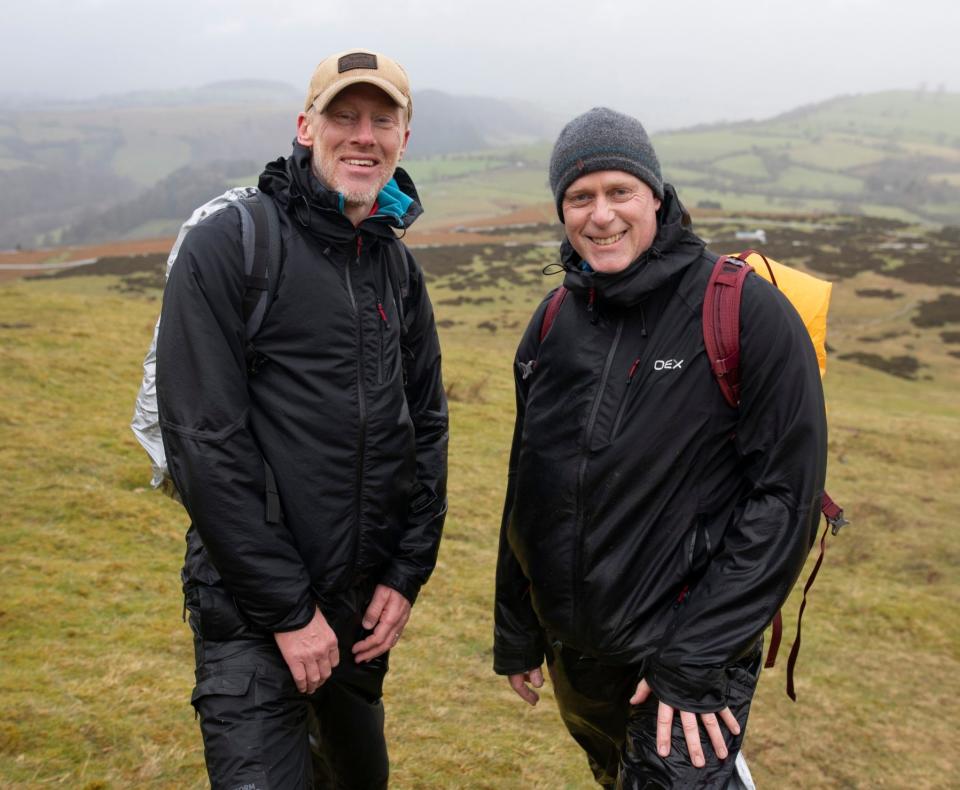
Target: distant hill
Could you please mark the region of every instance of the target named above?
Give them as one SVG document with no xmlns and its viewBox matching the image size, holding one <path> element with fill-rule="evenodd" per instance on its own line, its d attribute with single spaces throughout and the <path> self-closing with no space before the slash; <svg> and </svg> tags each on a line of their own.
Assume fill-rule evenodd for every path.
<svg viewBox="0 0 960 790">
<path fill-rule="evenodd" d="M 561 119 L 532 103 L 477 97 L 454 96 L 433 89 L 414 93 L 414 110 L 410 142 L 407 155 L 413 158 L 460 152 L 465 152 L 550 139 L 555 136 L 561 127 Z"/>
<path fill-rule="evenodd" d="M 63 229 L 140 193 L 182 167 L 207 167 L 213 162 L 255 162 L 251 175 L 265 162 L 287 152 L 295 134 L 295 118 L 303 103 L 301 93 L 287 84 L 261 81 L 220 82 L 191 90 L 139 92 L 70 103 L 37 100 L 0 103 L 0 248 L 58 241 Z M 414 131 L 407 157 L 439 155 L 455 151 L 474 151 L 494 146 L 550 137 L 557 129 L 557 121 L 532 105 L 486 98 L 452 96 L 436 91 L 414 93 Z"/>
<path fill-rule="evenodd" d="M 175 184 L 190 196 L 240 181 L 250 184 L 263 163 L 289 150 L 301 92 L 283 83 L 235 81 L 181 91 L 135 93 L 52 107 L 32 103 L 0 107 L 0 248 L 71 240 L 87 242 L 170 232 L 187 213 L 169 195 Z M 905 220 L 960 224 L 960 93 L 896 91 L 835 98 L 766 120 L 701 126 L 653 136 L 667 181 L 675 182 L 687 206 L 741 211 L 784 212 L 816 211 L 887 216 Z M 550 143 L 563 121 L 533 104 L 479 97 L 463 97 L 430 90 L 414 93 L 413 132 L 405 163 L 414 176 L 428 210 L 425 223 L 456 221 L 483 213 L 501 213 L 550 199 L 545 185 Z"/>
<path fill-rule="evenodd" d="M 719 203 L 725 208 L 838 211 L 960 224 L 960 93 L 893 91 L 840 97 L 762 121 L 705 126 L 654 136 L 654 141 L 667 178 L 676 182 L 689 205 Z"/>
</svg>

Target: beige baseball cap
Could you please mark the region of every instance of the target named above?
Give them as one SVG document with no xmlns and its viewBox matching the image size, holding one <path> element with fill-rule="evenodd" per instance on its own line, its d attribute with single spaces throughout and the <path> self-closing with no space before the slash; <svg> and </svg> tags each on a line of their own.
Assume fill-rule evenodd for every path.
<svg viewBox="0 0 960 790">
<path fill-rule="evenodd" d="M 322 112 L 335 95 L 348 86 L 359 83 L 367 83 L 382 89 L 403 109 L 407 111 L 408 121 L 412 114 L 412 102 L 408 77 L 402 67 L 395 61 L 385 55 L 365 50 L 352 50 L 329 56 L 317 65 L 309 84 L 304 111 L 308 111 L 312 105 Z"/>
</svg>

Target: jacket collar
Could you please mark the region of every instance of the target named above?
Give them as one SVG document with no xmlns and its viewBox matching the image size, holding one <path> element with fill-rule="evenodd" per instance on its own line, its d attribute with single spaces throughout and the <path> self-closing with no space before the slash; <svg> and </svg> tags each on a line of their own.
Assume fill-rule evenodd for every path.
<svg viewBox="0 0 960 790">
<path fill-rule="evenodd" d="M 297 224 L 333 241 L 344 241 L 355 238 L 358 232 L 367 232 L 377 236 L 394 236 L 392 228 L 407 229 L 423 211 L 416 189 L 409 175 L 401 168 L 397 168 L 392 179 L 378 195 L 376 213 L 364 219 L 356 229 L 343 213 L 343 196 L 320 182 L 311 170 L 311 149 L 294 141 L 292 154 L 286 158 L 280 158 L 267 164 L 259 179 L 259 188 L 277 200 L 286 210 Z"/>
<path fill-rule="evenodd" d="M 658 214 L 658 229 L 651 247 L 625 269 L 614 274 L 595 272 L 584 266 L 582 260 L 567 239 L 561 244 L 561 261 L 566 273 L 564 284 L 569 290 L 582 291 L 593 289 L 604 301 L 629 307 L 643 301 L 647 295 L 671 281 L 698 259 L 704 248 L 704 242 L 692 232 L 690 217 L 680 202 L 673 185 L 666 184 L 664 198 Z"/>
</svg>

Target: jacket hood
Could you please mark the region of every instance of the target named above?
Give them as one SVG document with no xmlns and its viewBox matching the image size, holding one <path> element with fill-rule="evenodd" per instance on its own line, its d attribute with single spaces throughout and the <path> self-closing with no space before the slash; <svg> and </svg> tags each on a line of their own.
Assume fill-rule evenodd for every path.
<svg viewBox="0 0 960 790">
<path fill-rule="evenodd" d="M 311 149 L 294 141 L 291 155 L 268 163 L 259 179 L 259 188 L 277 200 L 300 225 L 322 232 L 324 236 L 345 240 L 355 237 L 357 230 L 343 212 L 344 199 L 342 194 L 323 185 L 313 173 L 311 166 Z M 359 229 L 381 236 L 393 236 L 392 228 L 407 229 L 423 212 L 418 194 L 411 178 L 403 169 L 398 167 L 393 177 L 377 196 L 377 212 L 361 221 Z"/>
<path fill-rule="evenodd" d="M 699 258 L 704 248 L 704 242 L 693 233 L 691 219 L 679 199 L 673 186 L 666 183 L 664 198 L 658 214 L 658 229 L 652 245 L 625 269 L 612 274 L 592 271 L 585 263 L 567 239 L 561 244 L 561 263 L 566 272 L 564 286 L 573 291 L 593 290 L 606 301 L 628 307 L 643 301 L 648 294 L 658 289 L 683 271 Z"/>
</svg>

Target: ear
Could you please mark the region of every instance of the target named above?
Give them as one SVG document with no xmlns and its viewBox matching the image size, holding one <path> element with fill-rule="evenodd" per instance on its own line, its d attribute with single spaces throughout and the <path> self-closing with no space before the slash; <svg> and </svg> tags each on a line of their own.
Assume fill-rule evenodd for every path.
<svg viewBox="0 0 960 790">
<path fill-rule="evenodd" d="M 311 126 L 305 112 L 299 112 L 297 119 L 297 142 L 306 147 L 311 147 L 314 141 L 314 131 Z"/>
<path fill-rule="evenodd" d="M 406 127 L 403 134 L 403 138 L 399 153 L 399 159 L 402 159 L 406 149 L 410 135 L 410 131 L 409 127 Z"/>
</svg>

